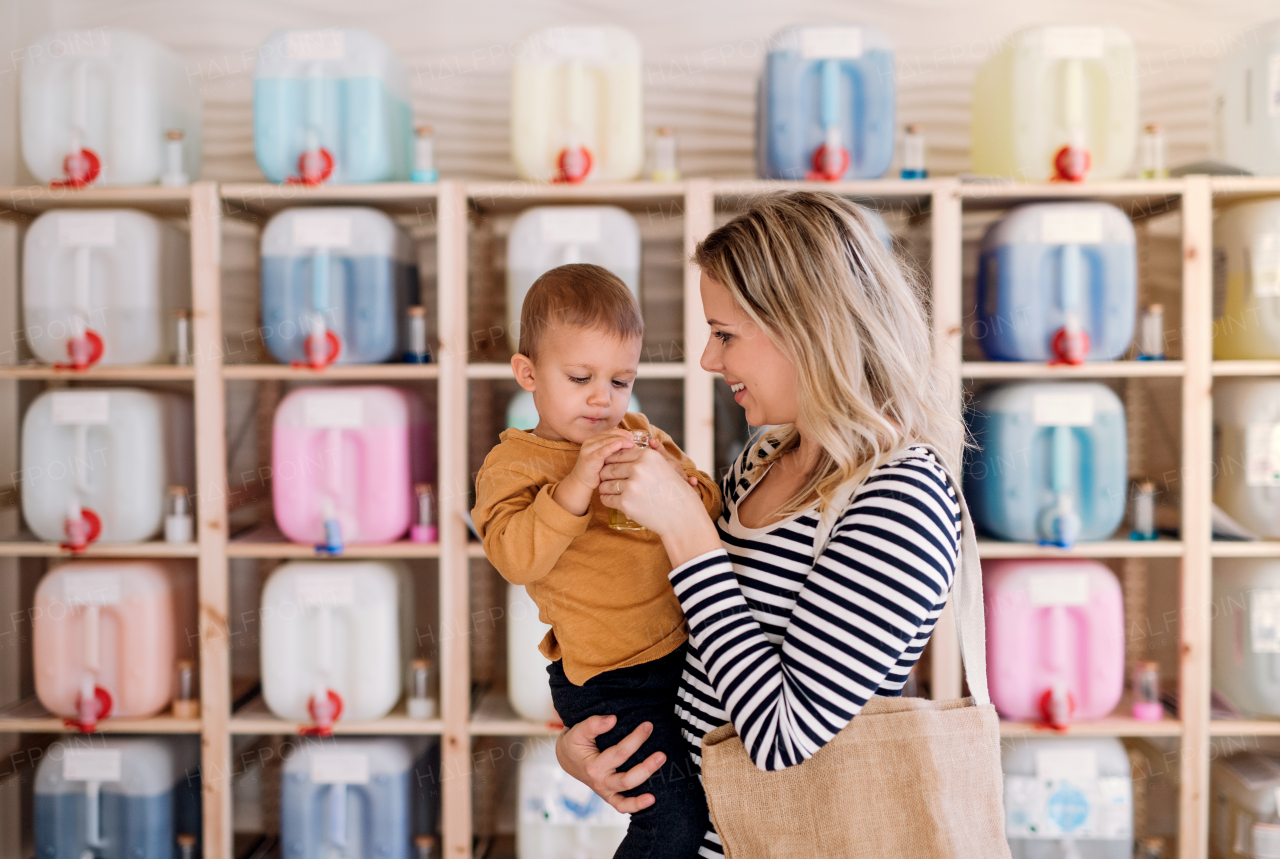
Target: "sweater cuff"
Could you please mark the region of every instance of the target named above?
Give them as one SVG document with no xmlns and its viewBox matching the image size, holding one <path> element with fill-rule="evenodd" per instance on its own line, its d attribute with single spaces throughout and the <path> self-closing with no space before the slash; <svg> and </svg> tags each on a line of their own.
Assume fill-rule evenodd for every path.
<svg viewBox="0 0 1280 859">
<path fill-rule="evenodd" d="M 552 490 L 558 484 L 546 484 L 540 488 L 531 506 L 535 516 L 555 532 L 570 538 L 580 536 L 587 530 L 591 516 L 590 508 L 582 517 L 573 515 L 558 503 L 552 496 Z"/>
</svg>

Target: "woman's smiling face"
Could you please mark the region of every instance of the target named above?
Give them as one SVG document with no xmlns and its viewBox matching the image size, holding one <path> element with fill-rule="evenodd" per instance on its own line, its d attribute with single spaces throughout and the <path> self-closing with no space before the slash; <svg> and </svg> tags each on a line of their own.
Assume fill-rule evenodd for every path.
<svg viewBox="0 0 1280 859">
<path fill-rule="evenodd" d="M 700 290 L 706 318 L 712 332 L 700 362 L 704 370 L 722 375 L 733 391 L 735 401 L 745 409 L 747 422 L 752 426 L 794 424 L 798 417 L 796 368 L 793 363 L 748 316 L 736 303 L 727 289 L 704 272 L 701 276 Z"/>
</svg>

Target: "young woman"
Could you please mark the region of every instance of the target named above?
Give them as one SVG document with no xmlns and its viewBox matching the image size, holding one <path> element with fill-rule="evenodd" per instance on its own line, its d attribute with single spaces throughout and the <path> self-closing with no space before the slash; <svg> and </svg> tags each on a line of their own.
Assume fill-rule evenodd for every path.
<svg viewBox="0 0 1280 859">
<path fill-rule="evenodd" d="M 711 335 L 700 365 L 725 379 L 751 425 L 773 427 L 745 450 L 723 481 L 724 513 L 714 524 L 706 518 L 698 494 L 679 480 L 657 451 L 622 450 L 601 473 L 601 499 L 660 535 L 674 567 L 669 577 L 686 616 L 692 643 L 677 706 L 693 772 L 698 772 L 702 736 L 730 721 L 759 769 L 774 770 L 803 763 L 848 725 L 870 697 L 899 695 L 945 604 L 959 557 L 960 517 L 956 491 L 923 442 L 950 456 L 959 453 L 963 427 L 950 411 L 951 393 L 934 372 L 932 340 L 921 297 L 890 252 L 880 243 L 865 210 L 832 193 L 803 191 L 768 196 L 706 238 L 693 255 L 702 272 L 701 295 Z M 612 727 L 612 717 L 602 715 L 561 734 L 557 748 L 562 767 L 625 813 L 649 806 L 652 795 L 628 796 L 663 763 L 662 754 L 631 760 L 646 735 L 644 726 L 601 754 L 593 738 Z M 721 856 L 720 842 L 709 824 L 701 855 Z M 814 543 L 820 517 L 831 536 L 819 553 Z"/>
</svg>

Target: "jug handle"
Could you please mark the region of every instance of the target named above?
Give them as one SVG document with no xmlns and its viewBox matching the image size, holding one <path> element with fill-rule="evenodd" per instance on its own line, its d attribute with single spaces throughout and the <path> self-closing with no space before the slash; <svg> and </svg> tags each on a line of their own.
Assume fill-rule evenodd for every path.
<svg viewBox="0 0 1280 859">
<path fill-rule="evenodd" d="M 1059 296 L 1065 324 L 1052 336 L 1051 349 L 1055 359 L 1049 363 L 1077 365 L 1084 363 L 1090 347 L 1090 338 L 1082 326 L 1080 310 L 1084 267 L 1082 248 L 1077 244 L 1066 244 L 1061 247 L 1059 274 Z"/>
<path fill-rule="evenodd" d="M 345 848 L 348 842 L 347 823 L 347 785 L 340 783 L 329 785 L 328 804 L 328 838 L 331 845 L 341 848 Z"/>
</svg>

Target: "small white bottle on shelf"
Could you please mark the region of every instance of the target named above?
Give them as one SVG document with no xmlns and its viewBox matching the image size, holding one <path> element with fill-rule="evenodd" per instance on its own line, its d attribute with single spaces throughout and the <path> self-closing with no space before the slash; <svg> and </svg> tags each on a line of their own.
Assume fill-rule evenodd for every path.
<svg viewBox="0 0 1280 859">
<path fill-rule="evenodd" d="M 175 348 L 173 356 L 173 364 L 181 366 L 191 365 L 190 341 L 190 319 L 189 312 L 184 309 L 174 310 L 175 342 Z"/>
<path fill-rule="evenodd" d="M 426 659 L 414 659 L 411 664 L 409 682 L 409 694 L 407 702 L 407 712 L 410 718 L 424 720 L 433 718 L 436 713 L 436 701 L 431 692 L 431 661 Z"/>
<path fill-rule="evenodd" d="M 184 133 L 180 128 L 167 131 L 166 154 L 166 167 L 160 181 L 163 186 L 176 187 L 189 185 L 190 181 L 184 170 Z"/>
<path fill-rule="evenodd" d="M 435 183 L 438 179 L 438 172 L 435 165 L 434 142 L 434 134 L 432 126 L 422 125 L 415 129 L 414 163 L 410 178 L 413 182 L 424 183 Z"/>
<path fill-rule="evenodd" d="M 193 524 L 187 487 L 179 485 L 169 486 L 166 514 L 164 522 L 164 531 L 165 541 L 169 543 L 190 543 L 193 539 Z"/>
<path fill-rule="evenodd" d="M 1164 317 L 1162 304 L 1154 303 L 1144 308 L 1140 322 L 1139 343 L 1139 360 L 1164 360 L 1165 356 L 1164 343 Z"/>
<path fill-rule="evenodd" d="M 1165 149 L 1165 137 L 1161 125 L 1154 122 L 1145 126 L 1141 139 L 1141 169 L 1138 177 L 1145 180 L 1167 179 L 1169 174 L 1166 164 Z"/>
<path fill-rule="evenodd" d="M 654 159 L 654 169 L 651 175 L 652 182 L 674 182 L 680 180 L 680 172 L 677 165 L 677 143 L 674 129 L 668 126 L 664 126 L 657 129 L 655 142 Z"/>
<path fill-rule="evenodd" d="M 902 147 L 902 163 L 900 175 L 902 179 L 927 179 L 927 173 L 925 157 L 925 138 L 920 126 L 916 124 L 908 124 L 905 129 Z"/>
</svg>

